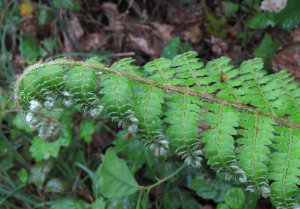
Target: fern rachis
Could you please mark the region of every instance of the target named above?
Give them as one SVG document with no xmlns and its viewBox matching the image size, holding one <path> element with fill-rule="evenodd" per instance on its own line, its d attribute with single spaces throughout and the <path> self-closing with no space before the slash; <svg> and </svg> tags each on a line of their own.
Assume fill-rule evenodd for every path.
<svg viewBox="0 0 300 209">
<path fill-rule="evenodd" d="M 269 76 L 262 70 L 263 64 L 261 59 L 248 60 L 241 65 L 239 69 L 234 69 L 229 63 L 230 59 L 223 57 L 212 61 L 205 65 L 196 58 L 197 52 L 188 52 L 175 57 L 173 61 L 162 58 L 152 61 L 144 66 L 144 73 L 138 70 L 137 66 L 131 65 L 132 59 L 128 58 L 121 60 L 110 67 L 105 66 L 99 59 L 93 58 L 80 63 L 67 59 L 60 59 L 44 64 L 37 64 L 26 69 L 16 83 L 14 96 L 18 105 L 27 114 L 26 121 L 34 128 L 39 128 L 40 137 L 46 141 L 53 141 L 59 138 L 61 127 L 56 119 L 44 114 L 42 108 L 53 109 L 55 100 L 62 98 L 61 102 L 68 108 L 73 104 L 79 105 L 80 109 L 86 111 L 96 118 L 102 110 L 121 126 L 128 129 L 131 133 L 136 133 L 146 145 L 162 154 L 166 152 L 170 144 L 177 147 L 176 153 L 184 158 L 186 163 L 199 167 L 201 163 L 203 151 L 210 166 L 218 171 L 227 173 L 227 177 L 235 176 L 240 182 L 246 182 L 250 191 L 259 193 L 264 197 L 271 196 L 276 203 L 278 208 L 296 208 L 300 206 L 293 197 L 298 190 L 299 176 L 300 122 L 300 90 L 297 83 L 290 83 L 292 80 L 286 70 Z M 198 124 L 201 116 L 207 118 L 201 121 L 212 128 L 202 133 L 198 133 Z M 199 148 L 200 142 L 206 144 L 202 151 Z M 164 133 L 163 125 L 167 125 L 168 130 Z M 275 180 L 270 187 L 269 180 Z M 209 111 L 203 113 L 201 107 Z M 170 140 L 166 139 L 165 135 L 170 135 Z"/>
</svg>

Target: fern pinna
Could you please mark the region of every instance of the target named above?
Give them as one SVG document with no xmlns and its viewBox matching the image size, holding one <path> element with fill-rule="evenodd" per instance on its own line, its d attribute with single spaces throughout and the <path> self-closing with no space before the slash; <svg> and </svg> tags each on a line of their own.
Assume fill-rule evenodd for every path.
<svg viewBox="0 0 300 209">
<path fill-rule="evenodd" d="M 270 75 L 263 71 L 263 63 L 261 59 L 254 59 L 243 62 L 238 70 L 229 64 L 230 59 L 225 57 L 213 60 L 205 65 L 196 58 L 197 52 L 188 52 L 177 56 L 172 60 L 161 58 L 148 63 L 142 68 L 132 65 L 133 59 L 127 58 L 119 61 L 109 67 L 101 63 L 100 59 L 94 58 L 81 62 L 63 58 L 47 63 L 34 65 L 26 69 L 15 84 L 14 95 L 17 105 L 26 113 L 26 120 L 33 129 L 39 129 L 39 134 L 42 139 L 48 142 L 52 142 L 58 139 L 62 132 L 62 127 L 56 119 L 43 113 L 43 108 L 50 110 L 54 108 L 56 99 L 67 107 L 77 105 L 82 110 L 94 117 L 98 117 L 101 112 L 108 115 L 111 119 L 130 132 L 137 135 L 148 146 L 161 154 L 165 154 L 170 145 L 177 147 L 176 153 L 184 159 L 187 164 L 199 167 L 203 158 L 208 159 L 207 164 L 218 172 L 223 172 L 227 174 L 227 178 L 234 177 L 239 181 L 246 184 L 249 191 L 260 193 L 264 198 L 270 196 L 278 208 L 299 208 L 299 204 L 294 197 L 299 191 L 298 187 L 299 183 L 300 143 L 300 93 L 299 84 L 291 82 L 293 78 L 285 71 Z M 198 132 L 198 121 L 207 124 L 212 128 L 200 133 Z"/>
</svg>

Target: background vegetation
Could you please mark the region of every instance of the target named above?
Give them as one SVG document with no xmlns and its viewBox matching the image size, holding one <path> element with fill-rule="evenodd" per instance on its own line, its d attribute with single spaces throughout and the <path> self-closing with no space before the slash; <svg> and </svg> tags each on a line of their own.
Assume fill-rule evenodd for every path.
<svg viewBox="0 0 300 209">
<path fill-rule="evenodd" d="M 223 175 L 217 174 L 208 168 L 204 162 L 200 169 L 182 165 L 183 161 L 171 153 L 173 148 L 163 157 L 151 151 L 126 130 L 122 130 L 103 114 L 95 119 L 77 111 L 77 106 L 66 110 L 59 108 L 54 109 L 51 114 L 62 121 L 64 135 L 57 141 L 50 144 L 42 141 L 29 127 L 10 99 L 12 91 L 9 87 L 18 77 L 28 65 L 67 56 L 76 60 L 84 60 L 90 57 L 99 57 L 109 65 L 120 58 L 131 57 L 135 59 L 135 65 L 142 65 L 158 57 L 172 58 L 176 55 L 191 50 L 197 51 L 201 59 L 208 61 L 221 56 L 233 57 L 232 64 L 238 64 L 250 58 L 259 57 L 264 59 L 269 73 L 276 72 L 288 68 L 295 78 L 299 78 L 300 29 L 298 25 L 300 18 L 299 1 L 295 0 L 273 4 L 269 1 L 249 0 L 232 1 L 160 0 L 79 1 L 65 0 L 34 1 L 0 0 L 0 30 L 1 50 L 0 65 L 0 208 L 79 208 L 167 208 L 235 209 L 246 208 L 274 208 L 269 199 L 261 198 L 256 194 L 245 191 L 245 185 L 232 181 L 226 181 Z M 113 186 L 108 184 L 106 176 L 112 175 L 117 177 L 126 174 Z M 117 187 L 125 183 L 132 189 L 132 194 L 120 193 Z M 199 123 L 199 132 L 206 130 L 210 127 Z M 105 169 L 100 170 L 100 165 Z"/>
</svg>

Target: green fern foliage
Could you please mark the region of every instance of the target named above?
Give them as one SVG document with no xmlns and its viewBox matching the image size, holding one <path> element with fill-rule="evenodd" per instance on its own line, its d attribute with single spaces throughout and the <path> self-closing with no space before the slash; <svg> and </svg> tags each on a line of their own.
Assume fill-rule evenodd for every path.
<svg viewBox="0 0 300 209">
<path fill-rule="evenodd" d="M 15 84 L 14 91 L 14 97 L 19 108 L 23 110 L 26 115 L 26 120 L 33 129 L 38 129 L 40 137 L 47 142 L 52 142 L 58 139 L 62 132 L 62 127 L 56 119 L 45 113 L 43 109 L 52 110 L 58 100 L 68 108 L 76 104 L 81 111 L 88 113 L 94 117 L 99 117 L 100 113 L 106 115 L 133 134 L 137 134 L 146 146 L 160 154 L 165 154 L 170 146 L 176 146 L 176 154 L 182 157 L 187 164 L 197 167 L 201 166 L 203 157 L 207 159 L 207 164 L 218 172 L 223 172 L 227 174 L 226 178 L 234 177 L 239 181 L 246 184 L 249 191 L 258 193 L 264 197 L 270 196 L 278 208 L 299 208 L 299 204 L 294 197 L 299 191 L 300 136 L 300 91 L 299 84 L 292 81 L 290 74 L 285 71 L 270 75 L 263 71 L 263 61 L 257 58 L 243 62 L 239 68 L 235 68 L 230 62 L 230 58 L 222 57 L 209 62 L 205 65 L 197 57 L 197 52 L 188 52 L 177 56 L 172 60 L 161 58 L 151 61 L 141 68 L 132 64 L 133 60 L 129 58 L 122 59 L 109 67 L 102 63 L 100 59 L 94 57 L 83 62 L 76 62 L 69 59 L 60 59 L 47 63 L 34 65 L 26 69 Z M 199 122 L 208 125 L 209 129 L 199 133 Z M 270 180 L 274 181 L 270 186 Z"/>
</svg>

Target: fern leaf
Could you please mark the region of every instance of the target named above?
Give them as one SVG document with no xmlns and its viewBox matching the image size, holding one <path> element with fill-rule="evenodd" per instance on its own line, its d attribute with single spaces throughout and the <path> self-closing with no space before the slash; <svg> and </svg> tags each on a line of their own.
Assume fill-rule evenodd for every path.
<svg viewBox="0 0 300 209">
<path fill-rule="evenodd" d="M 234 140 L 232 135 L 237 135 L 237 132 L 234 127 L 237 127 L 239 118 L 236 110 L 231 107 L 220 104 L 215 104 L 205 105 L 204 103 L 203 108 L 213 111 L 215 113 L 207 112 L 200 114 L 209 119 L 201 121 L 204 123 L 211 126 L 212 128 L 200 134 L 204 137 L 200 141 L 206 144 L 202 151 L 207 151 L 205 158 L 209 159 L 208 163 L 213 169 L 217 169 L 218 172 L 222 172 L 227 174 L 227 179 L 233 176 L 241 182 L 246 183 L 247 179 L 245 172 L 236 166 L 236 160 L 234 151 Z"/>
<path fill-rule="evenodd" d="M 64 72 L 67 78 L 68 83 L 67 87 L 70 89 L 69 92 L 73 101 L 74 101 L 74 104 L 79 105 L 79 107 L 80 111 L 84 111 L 86 112 L 88 111 L 91 115 L 95 117 L 99 115 L 104 107 L 100 105 L 100 101 L 96 95 L 96 76 L 94 71 L 92 68 L 84 67 L 86 68 L 78 67 L 73 67 L 75 68 L 71 68 Z"/>
<path fill-rule="evenodd" d="M 164 58 L 160 58 L 148 63 L 143 67 L 145 72 L 150 72 L 152 75 L 147 78 L 147 79 L 162 83 L 168 83 L 168 80 L 173 77 L 173 74 L 177 71 L 174 69 L 170 69 L 171 63 L 172 65 L 172 60 L 169 60 Z"/>
<path fill-rule="evenodd" d="M 138 85 L 140 91 L 134 93 L 135 103 L 135 108 L 136 116 L 139 121 L 138 126 L 139 126 L 139 130 L 138 134 L 141 136 L 139 138 L 143 141 L 145 141 L 145 145 L 150 147 L 150 149 L 156 150 L 162 155 L 166 154 L 168 147 L 168 143 L 166 140 L 162 140 L 165 138 L 161 130 L 162 122 L 158 117 L 162 115 L 162 108 L 161 103 L 164 103 L 164 96 L 163 98 L 164 92 L 160 89 L 155 87 L 146 85 Z"/>
<path fill-rule="evenodd" d="M 49 66 L 41 68 L 37 71 L 33 72 L 19 82 L 19 88 L 18 103 L 22 106 L 23 110 L 27 110 L 29 106 L 29 102 L 35 100 L 39 102 L 44 104 L 45 108 L 49 110 L 54 109 L 54 102 L 56 98 L 60 96 L 67 97 L 65 89 L 67 84 L 63 77 L 63 69 L 57 65 Z"/>
<path fill-rule="evenodd" d="M 292 197 L 298 193 L 299 193 L 299 189 L 296 185 L 300 185 L 300 181 L 298 176 L 300 176 L 299 164 L 300 152 L 299 153 L 300 145 L 300 130 L 296 129 L 274 126 L 276 136 L 272 140 L 277 143 L 271 145 L 276 151 L 270 155 L 272 159 L 270 161 L 271 165 L 269 168 L 270 174 L 269 172 L 268 178 L 277 181 L 272 183 L 270 187 L 271 191 L 271 197 L 277 205 L 277 208 L 283 208 L 292 209 L 300 207 L 295 199 Z"/>
<path fill-rule="evenodd" d="M 172 64 L 172 67 L 176 67 L 176 78 L 171 80 L 170 83 L 174 85 L 178 84 L 183 85 L 187 87 L 195 84 L 197 90 L 201 91 L 203 90 L 201 86 L 201 79 L 198 79 L 199 76 L 201 76 L 205 75 L 207 70 L 203 69 L 199 70 L 204 64 L 203 62 L 196 62 L 200 59 L 194 57 L 198 56 L 196 52 L 190 51 L 191 52 L 184 53 L 175 57 Z"/>
<path fill-rule="evenodd" d="M 235 149 L 236 153 L 240 153 L 237 158 L 240 159 L 237 164 L 240 167 L 245 171 L 248 180 L 247 183 L 251 185 L 246 188 L 251 192 L 256 192 L 260 194 L 266 199 L 270 194 L 269 183 L 266 177 L 268 174 L 268 169 L 265 163 L 269 163 L 269 158 L 270 150 L 265 146 L 272 144 L 271 139 L 274 137 L 272 133 L 274 129 L 271 125 L 276 124 L 273 120 L 268 118 L 264 116 L 252 115 L 244 113 L 240 113 L 240 119 L 239 125 L 245 129 L 238 130 L 238 134 L 242 135 L 246 138 L 240 138 L 235 142 L 245 144 Z"/>
<path fill-rule="evenodd" d="M 105 87 L 98 93 L 104 94 L 102 101 L 105 105 L 105 112 L 108 113 L 112 120 L 118 122 L 119 126 L 125 129 L 128 128 L 129 133 L 136 133 L 138 130 L 138 126 L 137 124 L 138 120 L 135 116 L 134 105 L 132 100 L 132 96 L 131 86 L 133 82 L 128 78 L 120 75 L 110 74 L 100 75 L 100 78 L 104 80 L 98 85 L 101 87 Z"/>
<path fill-rule="evenodd" d="M 199 136 L 198 131 L 198 126 L 197 119 L 199 122 L 200 118 L 199 113 L 201 113 L 201 108 L 197 105 L 201 102 L 196 98 L 186 94 L 182 95 L 172 95 L 174 102 L 166 102 L 166 104 L 172 109 L 164 114 L 168 117 L 164 119 L 166 123 L 172 124 L 166 133 L 171 135 L 171 143 L 179 148 L 176 151 L 176 153 L 184 158 L 186 163 L 195 167 L 200 167 L 202 158 L 198 155 L 202 154 L 201 150 L 197 150 L 198 146 L 200 145 L 200 141 L 195 138 Z"/>
<path fill-rule="evenodd" d="M 125 72 L 131 75 L 135 75 L 142 76 L 145 74 L 141 72 L 136 72 L 139 68 L 138 66 L 132 65 L 130 64 L 135 61 L 131 58 L 126 58 L 124 59 L 123 59 L 119 61 L 114 63 L 111 67 L 112 68 L 116 69 L 116 70 Z"/>
</svg>

